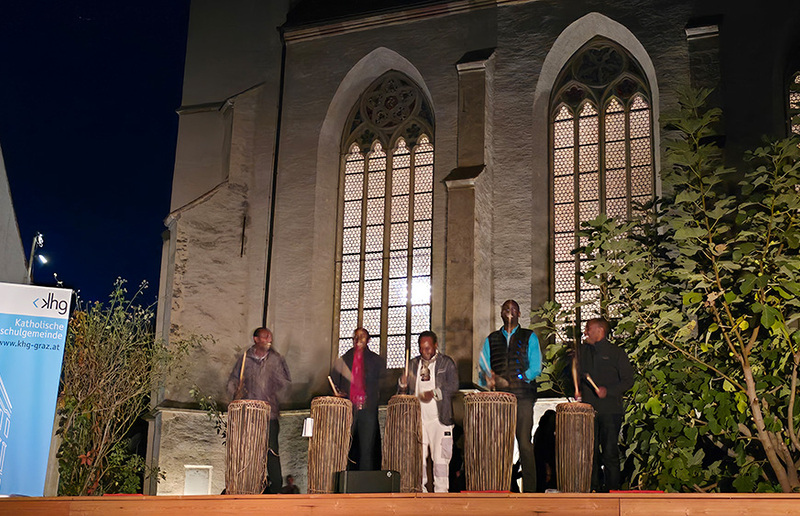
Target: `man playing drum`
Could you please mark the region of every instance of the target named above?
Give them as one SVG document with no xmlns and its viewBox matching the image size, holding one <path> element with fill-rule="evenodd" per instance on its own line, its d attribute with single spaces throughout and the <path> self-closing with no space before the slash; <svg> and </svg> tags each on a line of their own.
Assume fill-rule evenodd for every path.
<svg viewBox="0 0 800 516">
<path fill-rule="evenodd" d="M 435 492 L 449 492 L 449 463 L 452 455 L 453 443 L 453 435 L 452 398 L 458 389 L 458 375 L 454 361 L 448 356 L 438 353 L 438 339 L 433 331 L 425 331 L 420 334 L 418 339 L 420 355 L 409 362 L 408 377 L 404 374 L 399 378 L 399 392 L 415 395 L 420 399 L 422 427 L 422 488 L 427 492 L 427 460 L 430 448 L 433 465 L 433 484 Z"/>
<path fill-rule="evenodd" d="M 521 328 L 519 324 L 520 308 L 515 300 L 506 300 L 501 307 L 501 317 L 505 326 L 487 336 L 479 357 L 479 382 L 481 386 L 514 394 L 517 399 L 516 439 L 518 444 L 522 469 L 522 492 L 536 492 L 536 468 L 532 441 L 533 409 L 537 393 L 535 379 L 541 372 L 542 361 L 538 337 L 530 330 Z"/>
<path fill-rule="evenodd" d="M 369 350 L 368 343 L 371 337 L 365 328 L 356 328 L 353 337 L 353 347 L 335 362 L 331 375 L 338 396 L 349 398 L 353 405 L 353 420 L 350 459 L 354 469 L 364 471 L 379 470 L 381 463 L 381 451 L 380 430 L 378 420 L 378 410 L 380 391 L 380 382 L 385 373 L 385 362 L 379 355 Z"/>
<path fill-rule="evenodd" d="M 268 493 L 280 493 L 282 478 L 278 442 L 279 422 L 278 424 L 279 410 L 278 396 L 292 383 L 286 361 L 272 346 L 273 334 L 268 328 L 259 327 L 253 333 L 254 344 L 239 358 L 230 375 L 227 385 L 227 391 L 232 400 L 243 399 L 252 399 L 267 402 L 270 407 L 269 438 L 268 446 L 267 471 L 269 482 Z"/>
<path fill-rule="evenodd" d="M 618 443 L 619 435 L 624 413 L 623 394 L 634 385 L 634 372 L 627 355 L 624 350 L 608 342 L 610 327 L 608 321 L 602 318 L 595 318 L 587 321 L 584 332 L 585 338 L 579 349 L 579 366 L 581 375 L 580 394 L 583 402 L 591 404 L 596 411 L 595 420 L 595 433 L 594 464 L 592 472 L 592 491 L 603 492 L 620 488 L 620 455 Z M 600 479 L 600 465 L 602 465 L 604 479 Z"/>
</svg>

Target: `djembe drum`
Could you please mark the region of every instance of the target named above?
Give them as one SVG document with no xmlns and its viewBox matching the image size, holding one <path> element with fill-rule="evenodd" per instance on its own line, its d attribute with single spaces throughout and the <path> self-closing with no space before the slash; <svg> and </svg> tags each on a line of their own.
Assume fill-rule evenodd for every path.
<svg viewBox="0 0 800 516">
<path fill-rule="evenodd" d="M 266 467 L 270 413 L 270 407 L 266 402 L 258 400 L 234 400 L 229 404 L 227 417 L 226 458 L 226 470 L 225 475 L 227 494 L 261 494 L 266 481 Z"/>
<path fill-rule="evenodd" d="M 388 404 L 382 454 L 382 469 L 399 471 L 401 481 L 400 492 L 422 492 L 422 444 L 421 421 L 421 408 L 419 399 L 412 395 L 395 395 L 390 399 Z"/>
<path fill-rule="evenodd" d="M 466 487 L 467 491 L 509 491 L 512 480 L 512 469 L 516 422 L 517 399 L 513 394 L 502 392 L 478 392 L 464 395 L 465 413 L 464 419 L 465 449 Z"/>
<path fill-rule="evenodd" d="M 351 428 L 353 419 L 352 404 L 350 400 L 343 398 L 327 396 L 313 398 L 309 414 L 313 422 L 313 429 L 312 436 L 309 440 L 308 457 L 308 493 L 334 493 L 334 473 L 346 469 L 351 439 Z"/>
<path fill-rule="evenodd" d="M 594 447 L 594 423 L 595 411 L 591 405 L 584 403 L 562 403 L 556 406 L 556 462 L 557 484 L 558 490 L 562 492 L 582 492 L 586 493 L 590 492 Z"/>
</svg>

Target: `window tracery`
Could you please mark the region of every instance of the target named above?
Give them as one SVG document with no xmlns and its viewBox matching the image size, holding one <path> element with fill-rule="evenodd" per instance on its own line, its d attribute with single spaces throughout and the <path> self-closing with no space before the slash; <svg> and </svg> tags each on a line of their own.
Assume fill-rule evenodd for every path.
<svg viewBox="0 0 800 516">
<path fill-rule="evenodd" d="M 619 219 L 630 218 L 637 203 L 644 203 L 654 195 L 652 124 L 650 93 L 639 65 L 623 48 L 609 40 L 597 37 L 579 49 L 563 68 L 555 84 L 551 98 L 551 130 L 553 278 L 554 299 L 564 306 L 571 306 L 576 303 L 589 303 L 576 309 L 575 318 L 576 328 L 581 328 L 583 321 L 600 316 L 599 289 L 583 281 L 581 275 L 587 264 L 571 251 L 582 244 L 578 235 L 582 223 L 594 219 L 601 213 Z"/>
<path fill-rule="evenodd" d="M 417 335 L 431 326 L 431 270 L 433 195 L 433 131 L 432 112 L 425 97 L 416 85 L 401 73 L 389 72 L 374 82 L 361 97 L 352 110 L 344 135 L 340 241 L 338 285 L 338 354 L 342 356 L 352 345 L 352 333 L 357 326 L 364 326 L 371 333 L 370 350 L 385 356 L 389 368 L 403 367 L 407 348 L 415 357 Z"/>
</svg>

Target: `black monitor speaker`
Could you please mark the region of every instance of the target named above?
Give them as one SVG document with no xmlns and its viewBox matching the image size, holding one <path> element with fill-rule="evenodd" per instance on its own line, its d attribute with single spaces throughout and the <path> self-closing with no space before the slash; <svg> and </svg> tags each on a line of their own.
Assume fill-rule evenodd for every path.
<svg viewBox="0 0 800 516">
<path fill-rule="evenodd" d="M 341 471 L 334 473 L 334 488 L 336 493 L 395 493 L 400 492 L 400 473 L 392 470 L 384 470 L 382 471 Z"/>
</svg>

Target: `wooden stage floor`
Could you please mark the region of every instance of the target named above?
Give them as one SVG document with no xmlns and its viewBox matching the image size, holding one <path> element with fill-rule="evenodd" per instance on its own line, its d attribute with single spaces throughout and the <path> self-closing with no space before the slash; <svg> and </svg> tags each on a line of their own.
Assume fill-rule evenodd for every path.
<svg viewBox="0 0 800 516">
<path fill-rule="evenodd" d="M 447 494 L 347 494 L 325 495 L 171 496 L 131 496 L 32 498 L 0 498 L 0 516 L 65 516 L 69 515 L 92 516 L 136 515 L 141 516 L 184 516 L 268 514 L 289 515 L 336 515 L 359 516 L 374 515 L 469 515 L 482 516 L 505 515 L 623 516 L 642 515 L 765 516 L 800 515 L 800 494 L 661 494 L 639 493 L 603 494 L 566 494 L 451 493 Z"/>
</svg>

